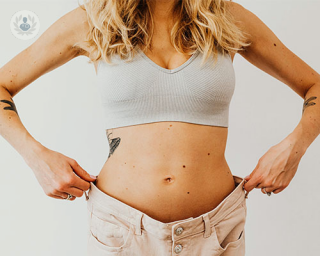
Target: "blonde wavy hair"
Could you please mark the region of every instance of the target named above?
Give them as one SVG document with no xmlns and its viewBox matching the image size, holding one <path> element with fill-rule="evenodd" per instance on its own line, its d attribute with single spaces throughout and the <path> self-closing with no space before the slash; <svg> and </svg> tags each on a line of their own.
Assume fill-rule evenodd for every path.
<svg viewBox="0 0 320 256">
<path fill-rule="evenodd" d="M 79 6 L 86 11 L 90 29 L 84 41 L 83 41 L 91 50 L 89 54 L 89 63 L 102 59 L 106 62 L 112 64 L 110 57 L 114 54 L 120 55 L 121 59 L 126 59 L 130 61 L 136 54 L 135 47 L 138 46 L 143 52 L 146 49 L 152 49 L 151 44 L 151 39 L 154 32 L 153 7 L 152 2 L 155 0 L 84 0 L 84 4 Z M 244 32 L 237 27 L 234 19 L 226 7 L 226 0 L 174 0 L 175 2 L 172 12 L 173 24 L 170 36 L 172 45 L 178 52 L 189 55 L 194 54 L 197 49 L 204 54 L 202 64 L 213 54 L 216 61 L 218 50 L 223 54 L 243 50 L 243 47 L 250 45 L 248 42 Z"/>
</svg>

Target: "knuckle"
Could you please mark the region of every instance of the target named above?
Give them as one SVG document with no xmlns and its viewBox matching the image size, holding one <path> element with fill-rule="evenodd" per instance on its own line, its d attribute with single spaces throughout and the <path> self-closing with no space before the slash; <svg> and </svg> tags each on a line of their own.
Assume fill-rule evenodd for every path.
<svg viewBox="0 0 320 256">
<path fill-rule="evenodd" d="M 61 182 L 59 184 L 58 182 L 54 188 L 54 192 L 64 191 L 62 190 L 64 190 L 66 186 L 65 187 L 65 183 Z"/>
<path fill-rule="evenodd" d="M 272 180 L 266 180 L 265 183 L 266 188 L 267 187 L 271 187 L 273 184 Z"/>
<path fill-rule="evenodd" d="M 78 165 L 77 161 L 73 159 L 73 164 L 74 166 L 78 166 Z"/>
<path fill-rule="evenodd" d="M 260 183 L 263 181 L 264 177 L 262 174 L 258 174 L 257 178 L 255 179 Z"/>
<path fill-rule="evenodd" d="M 72 159 L 71 158 L 70 163 L 75 166 L 76 164 L 77 166 L 77 164 L 76 160 Z"/>
<path fill-rule="evenodd" d="M 264 161 L 264 157 L 261 157 L 258 161 L 258 166 L 261 167 L 263 166 Z"/>
<path fill-rule="evenodd" d="M 74 175 L 67 175 L 65 179 L 65 181 L 66 185 L 70 184 L 74 184 L 75 180 L 75 179 Z"/>
<path fill-rule="evenodd" d="M 256 166 L 256 169 L 258 169 L 262 167 L 262 165 L 261 160 L 259 160 Z"/>
<path fill-rule="evenodd" d="M 55 195 L 60 193 L 60 189 L 56 188 L 53 188 L 50 193 L 50 194 Z"/>
<path fill-rule="evenodd" d="M 273 186 L 274 188 L 275 186 L 274 190 L 281 189 L 281 185 L 280 185 L 276 183 L 274 183 Z"/>
<path fill-rule="evenodd" d="M 279 186 L 281 189 L 285 188 L 290 184 L 286 182 L 281 182 L 280 181 Z"/>
<path fill-rule="evenodd" d="M 283 187 L 282 183 L 278 183 L 280 184 L 277 184 L 277 188 L 280 189 L 284 188 Z"/>
<path fill-rule="evenodd" d="M 49 191 L 45 191 L 45 194 L 48 196 L 52 196 L 52 193 Z"/>
</svg>

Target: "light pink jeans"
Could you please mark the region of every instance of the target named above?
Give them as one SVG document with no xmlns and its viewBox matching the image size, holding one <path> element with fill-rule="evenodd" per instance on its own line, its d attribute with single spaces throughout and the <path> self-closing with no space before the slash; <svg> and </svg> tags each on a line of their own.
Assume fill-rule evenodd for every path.
<svg viewBox="0 0 320 256">
<path fill-rule="evenodd" d="M 88 194 L 85 194 L 87 202 L 89 228 L 88 232 L 87 255 L 92 256 L 105 256 L 109 255 L 130 256 L 167 256 L 171 255 L 196 256 L 245 256 L 245 224 L 247 212 L 246 202 L 247 194 L 243 187 L 245 180 L 237 176 L 233 176 L 236 187 L 219 205 L 210 211 L 194 218 L 193 217 L 168 223 L 161 222 L 152 218 L 140 211 L 108 195 L 97 188 L 94 183 L 90 182 L 90 188 Z"/>
</svg>

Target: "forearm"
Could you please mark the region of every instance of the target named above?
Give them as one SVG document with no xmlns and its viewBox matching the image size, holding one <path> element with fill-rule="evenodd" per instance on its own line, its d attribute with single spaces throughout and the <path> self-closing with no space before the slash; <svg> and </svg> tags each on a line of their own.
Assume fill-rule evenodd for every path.
<svg viewBox="0 0 320 256">
<path fill-rule="evenodd" d="M 36 153 L 43 148 L 42 144 L 34 139 L 29 133 L 24 126 L 21 121 L 17 110 L 11 95 L 3 86 L 0 86 L 0 135 L 12 145 L 16 150 L 24 159 L 28 158 L 32 154 Z"/>
<path fill-rule="evenodd" d="M 294 130 L 290 135 L 293 139 L 297 141 L 304 152 L 307 150 L 307 149 L 320 133 L 320 83 L 317 83 L 311 87 L 306 94 L 305 97 L 303 106 L 301 107 L 302 115 L 300 122 Z"/>
</svg>

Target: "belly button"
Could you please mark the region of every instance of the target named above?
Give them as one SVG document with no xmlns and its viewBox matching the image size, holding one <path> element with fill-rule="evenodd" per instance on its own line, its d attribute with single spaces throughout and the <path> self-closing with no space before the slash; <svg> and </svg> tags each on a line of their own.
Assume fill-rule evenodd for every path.
<svg viewBox="0 0 320 256">
<path fill-rule="evenodd" d="M 165 178 L 165 183 L 169 184 L 167 183 L 173 183 L 174 179 L 174 177 L 173 176 L 169 176 Z"/>
</svg>

